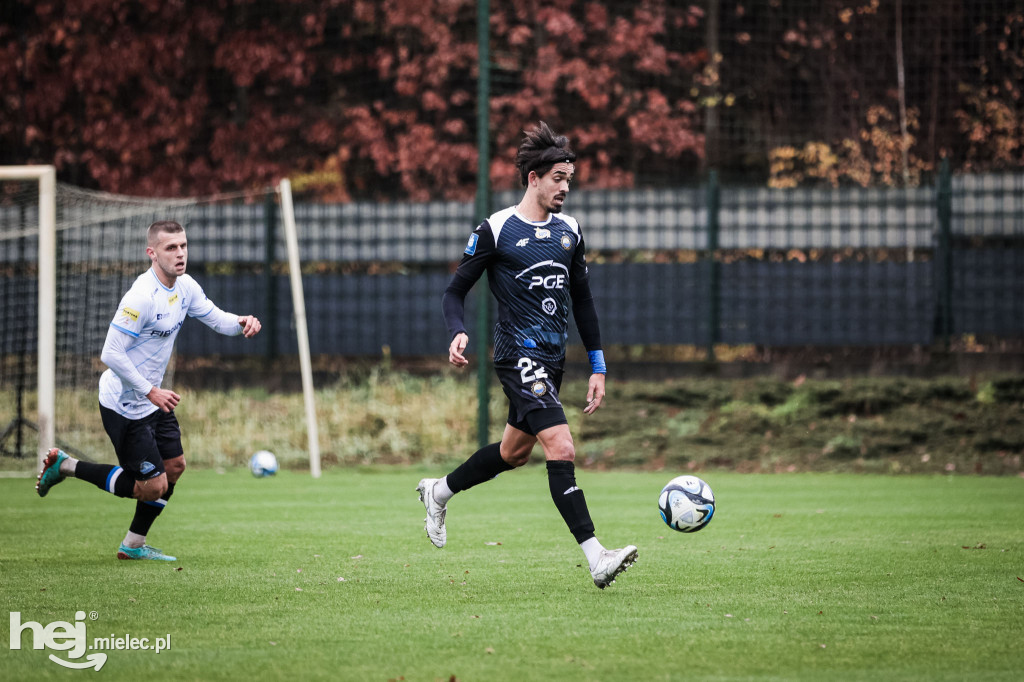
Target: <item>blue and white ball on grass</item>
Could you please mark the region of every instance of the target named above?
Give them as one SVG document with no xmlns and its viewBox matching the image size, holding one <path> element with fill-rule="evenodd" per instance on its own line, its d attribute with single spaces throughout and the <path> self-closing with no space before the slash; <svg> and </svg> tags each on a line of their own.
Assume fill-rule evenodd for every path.
<svg viewBox="0 0 1024 682">
<path fill-rule="evenodd" d="M 259 478 L 271 476 L 277 473 L 279 466 L 276 457 L 272 452 L 265 450 L 261 450 L 254 453 L 249 460 L 249 469 L 254 476 Z"/>
<path fill-rule="evenodd" d="M 714 495 L 709 485 L 698 477 L 687 475 L 672 479 L 661 491 L 658 504 L 662 519 L 673 530 L 688 533 L 696 532 L 704 528 L 712 520 L 715 510 L 715 502 Z"/>
</svg>

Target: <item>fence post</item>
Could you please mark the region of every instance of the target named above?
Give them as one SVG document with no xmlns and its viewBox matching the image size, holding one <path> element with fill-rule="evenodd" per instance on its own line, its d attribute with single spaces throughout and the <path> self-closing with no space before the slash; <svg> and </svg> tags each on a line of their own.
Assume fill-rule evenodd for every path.
<svg viewBox="0 0 1024 682">
<path fill-rule="evenodd" d="M 477 147 L 478 155 L 475 211 L 477 224 L 482 223 L 490 214 L 491 203 L 489 114 L 490 85 L 489 33 L 490 19 L 489 0 L 477 0 L 478 79 L 477 86 Z M 478 446 L 482 448 L 489 443 L 489 394 L 491 370 L 488 361 L 489 299 L 490 293 L 485 274 L 476 285 L 478 303 L 476 324 L 477 370 L 477 395 L 478 403 L 477 416 Z"/>
<path fill-rule="evenodd" d="M 265 297 L 265 328 L 262 335 L 266 340 L 265 353 L 265 362 L 269 363 L 276 359 L 278 354 L 277 335 L 277 278 L 273 271 L 276 253 L 276 225 L 277 221 L 275 196 L 275 192 L 267 192 L 264 203 L 265 246 L 264 253 L 263 273 Z"/>
<path fill-rule="evenodd" d="M 720 191 L 717 170 L 712 169 L 709 174 L 706 192 L 707 230 L 706 256 L 708 264 L 707 268 L 709 281 L 708 294 L 708 313 L 707 320 L 708 330 L 706 359 L 710 362 L 716 361 L 714 345 L 720 340 L 719 328 L 720 324 L 720 265 L 717 252 L 719 247 L 719 217 Z"/>
<path fill-rule="evenodd" d="M 938 280 L 938 295 L 935 330 L 946 350 L 949 349 L 952 330 L 952 295 L 953 279 L 951 235 L 952 229 L 952 188 L 950 164 L 948 157 L 943 157 L 937 182 L 936 211 L 938 223 L 938 251 L 936 255 L 936 268 Z"/>
</svg>

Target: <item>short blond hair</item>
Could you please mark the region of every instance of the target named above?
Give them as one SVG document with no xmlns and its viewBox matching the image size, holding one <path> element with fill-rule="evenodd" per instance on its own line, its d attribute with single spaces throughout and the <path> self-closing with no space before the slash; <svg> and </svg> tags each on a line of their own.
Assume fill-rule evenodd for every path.
<svg viewBox="0 0 1024 682">
<path fill-rule="evenodd" d="M 178 223 L 174 221 L 166 220 L 154 222 L 148 229 L 147 240 L 147 246 L 155 246 L 161 233 L 175 234 L 184 232 L 184 228 Z"/>
</svg>

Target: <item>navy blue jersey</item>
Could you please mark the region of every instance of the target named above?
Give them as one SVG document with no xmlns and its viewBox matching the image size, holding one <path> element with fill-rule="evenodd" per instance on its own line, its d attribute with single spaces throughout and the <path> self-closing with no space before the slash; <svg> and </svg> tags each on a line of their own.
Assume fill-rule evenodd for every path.
<svg viewBox="0 0 1024 682">
<path fill-rule="evenodd" d="M 525 357 L 553 363 L 564 362 L 570 308 L 574 309 L 578 327 L 587 350 L 600 349 L 599 333 L 589 287 L 584 240 L 576 219 L 563 214 L 551 214 L 545 222 L 531 222 L 511 207 L 492 215 L 473 232 L 445 297 L 445 315 L 452 335 L 465 331 L 462 316 L 464 295 L 486 270 L 489 286 L 499 305 L 497 322 L 494 333 L 494 362 Z M 587 324 L 581 324 L 580 308 L 587 310 Z"/>
</svg>

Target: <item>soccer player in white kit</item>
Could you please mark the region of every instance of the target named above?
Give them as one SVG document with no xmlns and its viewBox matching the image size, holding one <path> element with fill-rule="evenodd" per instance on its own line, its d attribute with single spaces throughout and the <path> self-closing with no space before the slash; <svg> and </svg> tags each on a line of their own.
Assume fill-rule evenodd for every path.
<svg viewBox="0 0 1024 682">
<path fill-rule="evenodd" d="M 148 228 L 146 252 L 153 266 L 139 277 L 121 300 L 109 328 L 100 359 L 109 367 L 99 379 L 99 398 L 102 421 L 117 454 L 119 465 L 98 464 L 76 460 L 55 447 L 47 455 L 35 489 L 44 498 L 52 487 L 70 476 L 90 482 L 114 496 L 137 499 L 135 516 L 116 556 L 121 559 L 177 560 L 146 544 L 147 533 L 169 500 L 186 465 L 181 442 L 180 429 L 173 411 L 181 399 L 174 391 L 160 388 L 178 333 L 186 317 L 195 317 L 220 334 L 253 337 L 261 330 L 260 321 L 253 315 L 240 316 L 222 311 L 208 299 L 199 284 L 185 272 L 187 261 L 187 239 L 182 225 L 172 221 L 158 221 Z"/>
</svg>

